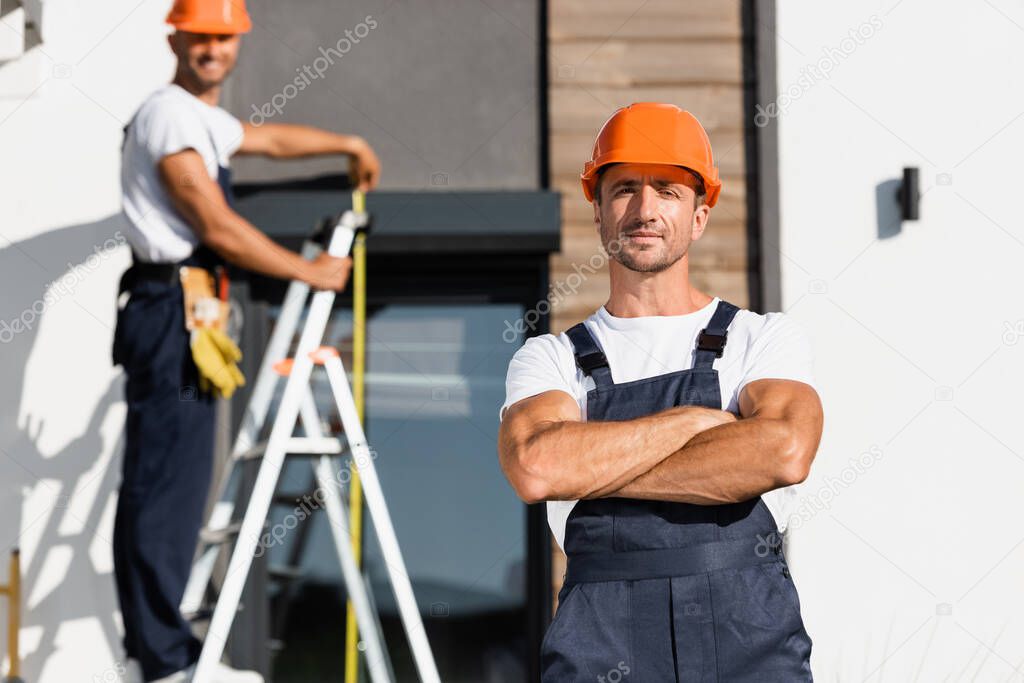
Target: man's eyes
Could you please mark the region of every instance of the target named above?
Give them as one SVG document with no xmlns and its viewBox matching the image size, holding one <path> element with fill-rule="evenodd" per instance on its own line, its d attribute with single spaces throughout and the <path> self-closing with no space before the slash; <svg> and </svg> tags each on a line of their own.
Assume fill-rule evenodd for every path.
<svg viewBox="0 0 1024 683">
<path fill-rule="evenodd" d="M 621 186 L 613 189 L 613 195 L 617 196 L 635 193 L 639 189 L 635 186 Z M 662 197 L 677 199 L 682 196 L 675 190 L 668 188 L 662 188 L 657 191 Z"/>
</svg>

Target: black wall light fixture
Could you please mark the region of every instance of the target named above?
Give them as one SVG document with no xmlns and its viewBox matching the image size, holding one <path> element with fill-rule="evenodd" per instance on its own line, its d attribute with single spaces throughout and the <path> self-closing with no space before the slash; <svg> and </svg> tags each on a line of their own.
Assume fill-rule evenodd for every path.
<svg viewBox="0 0 1024 683">
<path fill-rule="evenodd" d="M 919 169 L 915 167 L 905 167 L 903 170 L 903 177 L 902 182 L 897 191 L 897 199 L 901 206 L 901 217 L 903 221 L 912 220 L 919 220 L 920 198 Z"/>
</svg>

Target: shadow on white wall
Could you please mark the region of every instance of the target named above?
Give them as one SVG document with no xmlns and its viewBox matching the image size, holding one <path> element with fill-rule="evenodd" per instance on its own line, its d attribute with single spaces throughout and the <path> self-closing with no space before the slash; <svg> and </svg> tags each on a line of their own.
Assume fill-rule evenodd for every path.
<svg viewBox="0 0 1024 683">
<path fill-rule="evenodd" d="M 104 654 L 91 637 L 94 654 L 115 670 L 115 661 L 123 656 L 112 569 L 111 545 L 113 514 L 120 474 L 123 420 L 123 380 L 111 364 L 109 349 L 116 306 L 116 283 L 126 258 L 122 217 L 114 215 L 96 221 L 54 229 L 0 249 L 0 272 L 4 273 L 5 286 L 0 301 L 0 425 L 0 501 L 6 513 L 0 519 L 0 536 L 4 557 L 15 547 L 22 547 L 22 676 L 29 681 L 41 681 L 51 660 L 76 656 L 68 647 L 76 637 L 101 629 L 109 652 Z M 110 671 L 81 670 L 84 680 L 109 680 Z M 105 385 L 94 381 L 96 374 L 109 376 Z M 73 412 L 63 408 L 70 404 L 77 406 Z"/>
</svg>

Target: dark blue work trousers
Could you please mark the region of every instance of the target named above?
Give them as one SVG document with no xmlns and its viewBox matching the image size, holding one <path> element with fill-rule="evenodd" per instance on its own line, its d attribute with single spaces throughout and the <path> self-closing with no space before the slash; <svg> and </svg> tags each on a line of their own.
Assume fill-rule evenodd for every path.
<svg viewBox="0 0 1024 683">
<path fill-rule="evenodd" d="M 139 660 L 147 681 L 187 668 L 198 658 L 200 644 L 178 609 L 190 571 L 211 478 L 216 404 L 209 393 L 199 392 L 198 372 L 190 354 L 189 335 L 184 326 L 181 285 L 142 280 L 129 286 L 130 298 L 119 314 L 115 336 L 114 360 L 125 368 L 127 413 L 123 475 L 117 508 L 113 543 L 117 589 L 125 630 L 124 646 L 127 656 Z"/>
</svg>

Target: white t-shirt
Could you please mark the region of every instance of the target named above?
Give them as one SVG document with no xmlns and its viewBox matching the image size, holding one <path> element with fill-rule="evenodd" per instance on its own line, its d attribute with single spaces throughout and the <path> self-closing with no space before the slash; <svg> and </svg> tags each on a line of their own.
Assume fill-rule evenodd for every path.
<svg viewBox="0 0 1024 683">
<path fill-rule="evenodd" d="M 709 322 L 720 300 L 717 296 L 705 307 L 685 315 L 623 318 L 612 316 L 603 306 L 585 321 L 586 326 L 607 358 L 613 382 L 623 383 L 691 368 L 697 336 Z M 758 379 L 773 378 L 796 380 L 813 386 L 813 356 L 808 336 L 802 326 L 784 313 L 772 312 L 763 315 L 741 308 L 730 324 L 723 357 L 714 360 L 713 367 L 718 370 L 724 409 L 739 415 L 738 400 L 741 389 L 748 383 Z M 586 418 L 587 392 L 594 388 L 594 381 L 576 366 L 572 345 L 567 334 L 547 334 L 528 339 L 511 360 L 506 377 L 506 400 L 499 412 L 499 420 L 507 407 L 525 398 L 551 390 L 561 390 L 575 398 Z M 780 530 L 784 531 L 788 508 L 796 494 L 795 486 L 788 486 L 762 495 Z M 576 501 L 548 501 L 547 508 L 549 526 L 563 549 L 566 521 Z"/>
<path fill-rule="evenodd" d="M 174 262 L 189 257 L 199 241 L 189 224 L 176 210 L 160 179 L 157 164 L 163 157 L 191 148 L 200 154 L 212 179 L 217 180 L 219 166 L 228 166 L 230 157 L 241 145 L 243 133 L 242 123 L 222 108 L 206 104 L 176 84 L 169 84 L 152 93 L 142 104 L 128 129 L 123 147 L 121 172 L 123 211 L 129 224 L 128 241 L 138 258 L 148 262 Z"/>
</svg>

